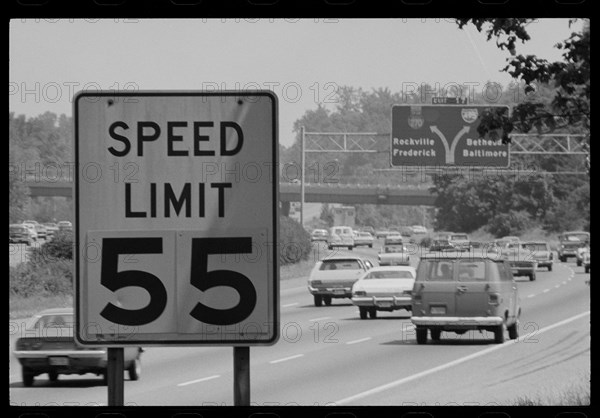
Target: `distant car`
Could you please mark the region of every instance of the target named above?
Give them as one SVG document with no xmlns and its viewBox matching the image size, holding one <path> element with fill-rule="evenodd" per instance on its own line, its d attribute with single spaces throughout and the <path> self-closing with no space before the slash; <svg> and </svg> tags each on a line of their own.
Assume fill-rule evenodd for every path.
<svg viewBox="0 0 600 418">
<path fill-rule="evenodd" d="M 52 222 L 47 222 L 49 223 L 44 223 L 44 225 L 46 228 L 48 237 L 52 238 L 58 230 L 58 226 L 57 224 Z"/>
<path fill-rule="evenodd" d="M 364 226 L 366 227 L 361 227 L 360 230 L 362 232 L 367 232 L 371 234 L 373 236 L 375 236 L 375 229 L 373 227 L 369 226 Z"/>
<path fill-rule="evenodd" d="M 343 226 L 337 226 L 329 229 L 329 233 L 327 239 L 328 249 L 332 250 L 335 247 L 346 247 L 350 250 L 352 250 L 354 246 L 354 235 L 353 231 L 351 227 Z"/>
<path fill-rule="evenodd" d="M 419 225 L 414 225 L 412 226 L 413 234 L 419 234 L 417 235 L 423 234 L 427 234 L 428 232 L 427 228 L 423 226 Z"/>
<path fill-rule="evenodd" d="M 548 243 L 543 241 L 529 241 L 521 243 L 523 247 L 531 252 L 531 257 L 538 262 L 538 267 L 544 267 L 548 269 L 548 271 L 552 271 L 553 265 L 553 254 Z"/>
<path fill-rule="evenodd" d="M 372 263 L 368 260 L 358 257 L 349 257 L 335 256 L 326 258 L 317 262 L 310 273 L 308 280 L 308 290 L 313 295 L 315 306 L 322 306 L 323 301 L 328 307 L 331 303 L 333 298 L 352 298 L 352 286 L 361 275 L 373 267 Z"/>
<path fill-rule="evenodd" d="M 416 271 L 414 267 L 404 266 L 392 266 L 388 267 L 374 267 L 362 275 L 354 284 L 352 290 L 352 300 L 353 304 L 359 307 L 360 319 L 367 319 L 367 314 L 372 318 L 376 318 L 377 311 L 392 311 L 401 309 L 405 309 L 409 311 L 412 309 L 412 300 L 411 295 L 416 275 Z"/>
<path fill-rule="evenodd" d="M 73 334 L 74 316 L 72 308 L 56 308 L 43 311 L 30 319 L 23 332 L 24 336 L 17 339 L 13 353 L 22 366 L 22 377 L 24 386 L 28 387 L 32 386 L 37 375 L 47 373 L 51 382 L 56 381 L 61 374 L 77 374 L 94 373 L 106 377 L 107 369 L 107 348 L 85 348 L 76 344 Z M 141 354 L 143 350 L 139 347 L 124 347 L 124 367 L 128 372 L 130 380 L 139 380 L 141 373 Z"/>
<path fill-rule="evenodd" d="M 587 252 L 589 251 L 589 242 L 587 245 L 581 246 L 577 249 L 576 258 L 576 263 L 579 267 L 583 265 L 583 255 Z"/>
<path fill-rule="evenodd" d="M 402 245 L 404 242 L 404 237 L 398 233 L 394 233 L 389 235 L 384 238 L 384 246 L 387 245 Z"/>
<path fill-rule="evenodd" d="M 374 238 L 370 233 L 366 232 L 358 231 L 354 236 L 354 245 L 355 247 L 362 246 L 367 246 L 370 248 L 373 248 Z"/>
<path fill-rule="evenodd" d="M 47 231 L 45 226 L 34 220 L 26 220 L 22 223 L 32 224 L 34 227 L 36 231 L 38 239 L 46 239 L 47 237 Z"/>
<path fill-rule="evenodd" d="M 72 223 L 69 221 L 61 221 L 57 223 L 58 227 L 58 230 L 62 232 L 63 231 L 71 231 L 73 230 Z"/>
<path fill-rule="evenodd" d="M 590 273 L 590 267 L 591 255 L 589 247 L 588 250 L 584 253 L 582 257 L 583 261 L 583 265 L 585 270 L 585 273 Z"/>
<path fill-rule="evenodd" d="M 314 229 L 311 234 L 311 242 L 318 241 L 327 241 L 327 237 L 328 235 L 327 230 L 323 229 Z"/>
<path fill-rule="evenodd" d="M 520 240 L 521 239 L 517 236 L 505 236 L 500 239 L 509 242 L 519 242 Z"/>
<path fill-rule="evenodd" d="M 28 228 L 20 224 L 10 224 L 9 227 L 9 243 L 24 243 L 29 246 L 36 240 L 35 234 Z"/>
<path fill-rule="evenodd" d="M 518 339 L 519 321 L 521 310 L 518 289 L 513 277 L 510 266 L 506 260 L 484 256 L 465 256 L 457 253 L 450 255 L 427 254 L 421 257 L 414 286 L 412 292 L 412 314 L 411 321 L 415 326 L 417 344 L 426 344 L 429 330 L 433 341 L 440 340 L 442 330 L 463 334 L 470 330 L 486 330 L 494 333 L 494 342 L 504 343 L 506 329 L 510 339 Z"/>
<path fill-rule="evenodd" d="M 392 232 L 386 229 L 378 229 L 380 230 L 376 230 L 375 235 L 376 238 L 384 238 L 391 234 L 392 234 Z"/>
<path fill-rule="evenodd" d="M 448 239 L 455 249 L 459 251 L 470 251 L 471 249 L 470 241 L 468 235 L 464 233 L 452 233 Z"/>
<path fill-rule="evenodd" d="M 513 242 L 506 245 L 505 249 L 502 252 L 502 257 L 509 262 L 513 276 L 528 276 L 530 281 L 536 280 L 536 270 L 538 266 L 538 261 L 534 258 L 530 249 L 526 248 L 522 242 Z"/>
<path fill-rule="evenodd" d="M 588 245 L 590 241 L 590 233 L 583 231 L 570 231 L 559 235 L 559 240 L 558 257 L 561 262 L 566 262 L 568 258 L 573 257 L 577 257 L 579 249 Z"/>
<path fill-rule="evenodd" d="M 37 228 L 36 230 L 35 224 L 23 222 L 21 225 L 28 229 L 30 231 L 34 241 L 38 241 L 39 236 L 38 238 Z"/>
<path fill-rule="evenodd" d="M 383 246 L 378 256 L 378 261 L 380 266 L 407 265 L 409 265 L 410 261 L 410 257 L 406 247 L 400 243 L 398 244 L 390 243 Z"/>
<path fill-rule="evenodd" d="M 433 240 L 429 248 L 429 251 L 433 252 L 446 251 L 452 251 L 456 250 L 454 246 L 450 242 L 448 239 L 444 239 L 438 238 Z"/>
</svg>

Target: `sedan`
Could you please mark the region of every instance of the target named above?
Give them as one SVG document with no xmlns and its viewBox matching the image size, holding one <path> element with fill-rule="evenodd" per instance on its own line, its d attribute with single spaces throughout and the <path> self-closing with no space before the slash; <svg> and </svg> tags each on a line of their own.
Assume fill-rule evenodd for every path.
<svg viewBox="0 0 600 418">
<path fill-rule="evenodd" d="M 50 381 L 55 382 L 61 374 L 77 374 L 94 373 L 98 375 L 103 375 L 105 382 L 107 371 L 107 348 L 93 348 L 77 346 L 73 335 L 74 317 L 73 308 L 61 308 L 59 309 L 48 309 L 31 318 L 26 327 L 25 336 L 18 339 L 13 353 L 22 366 L 22 377 L 24 386 L 29 387 L 33 385 L 35 377 L 41 374 L 47 373 Z M 124 347 L 124 367 L 128 372 L 130 380 L 138 380 L 141 373 L 141 354 L 143 350 L 138 347 Z"/>
<path fill-rule="evenodd" d="M 13 224 L 9 226 L 9 243 L 24 243 L 29 246 L 35 241 L 35 236 L 30 229 L 26 227 L 21 224 Z"/>
<path fill-rule="evenodd" d="M 360 319 L 367 319 L 367 314 L 372 318 L 376 318 L 377 311 L 392 311 L 402 309 L 412 311 L 412 299 L 411 295 L 416 275 L 416 271 L 414 267 L 406 266 L 390 266 L 388 267 L 375 267 L 362 275 L 352 288 L 352 303 L 359 307 Z"/>
<path fill-rule="evenodd" d="M 312 231 L 311 236 L 311 242 L 319 241 L 323 241 L 326 242 L 327 240 L 328 234 L 327 230 L 323 229 L 316 229 Z"/>
<path fill-rule="evenodd" d="M 372 235 L 368 232 L 360 232 L 360 231 L 355 234 L 354 239 L 354 243 L 355 247 L 360 246 L 367 246 L 370 248 L 374 247 L 373 246 L 374 239 Z"/>
</svg>

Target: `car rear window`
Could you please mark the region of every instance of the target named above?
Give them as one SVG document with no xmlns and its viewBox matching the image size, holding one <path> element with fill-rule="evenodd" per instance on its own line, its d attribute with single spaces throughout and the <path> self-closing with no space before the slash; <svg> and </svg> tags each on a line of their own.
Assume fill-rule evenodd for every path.
<svg viewBox="0 0 600 418">
<path fill-rule="evenodd" d="M 417 280 L 422 281 L 453 281 L 454 262 L 449 260 L 421 260 L 417 273 Z"/>
<path fill-rule="evenodd" d="M 528 244 L 523 244 L 523 248 L 524 248 L 530 251 L 548 251 L 547 245 L 543 243 L 526 243 Z"/>
<path fill-rule="evenodd" d="M 451 239 L 456 240 L 468 240 L 468 236 L 464 234 L 456 234 L 451 236 Z"/>
<path fill-rule="evenodd" d="M 21 233 L 25 232 L 25 228 L 24 227 L 20 227 L 16 226 L 18 227 L 10 227 L 10 232 L 17 233 Z"/>
<path fill-rule="evenodd" d="M 387 253 L 399 253 L 403 252 L 403 247 L 401 246 L 396 246 L 393 245 L 389 246 L 385 246 L 384 248 L 384 252 Z"/>
<path fill-rule="evenodd" d="M 355 270 L 361 268 L 360 263 L 356 260 L 333 260 L 329 261 L 323 261 L 321 265 L 320 270 Z"/>
<path fill-rule="evenodd" d="M 402 270 L 396 271 L 374 271 L 369 273 L 364 279 L 414 279 L 413 275 L 410 271 Z"/>
<path fill-rule="evenodd" d="M 54 315 L 45 315 L 41 317 L 33 324 L 32 329 L 43 329 L 53 327 L 73 327 L 74 318 L 72 314 L 56 314 Z"/>
</svg>

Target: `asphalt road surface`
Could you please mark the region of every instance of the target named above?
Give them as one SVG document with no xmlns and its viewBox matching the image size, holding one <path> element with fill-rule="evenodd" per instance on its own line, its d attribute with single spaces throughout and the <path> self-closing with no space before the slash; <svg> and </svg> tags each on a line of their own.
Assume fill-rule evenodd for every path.
<svg viewBox="0 0 600 418">
<path fill-rule="evenodd" d="M 494 345 L 492 333 L 469 332 L 461 336 L 443 332 L 441 342 L 417 345 L 409 313 L 405 311 L 378 312 L 378 319 L 359 320 L 358 309 L 347 299 L 334 299 L 332 306 L 315 307 L 306 287 L 306 277 L 287 280 L 281 284 L 281 338 L 273 347 L 251 347 L 251 405 L 512 405 L 519 398 L 547 398 L 590 380 L 590 288 L 586 282 L 591 276 L 572 263 L 556 263 L 552 273 L 540 268 L 534 283 L 525 278 L 517 278 L 522 305 L 519 339 Z M 233 405 L 233 348 L 156 347 L 147 349 L 142 358 L 142 375 L 140 381 L 125 380 L 125 405 Z M 45 375 L 37 376 L 32 388 L 23 388 L 19 363 L 10 353 L 10 401 L 12 405 L 107 405 L 107 389 L 96 375 L 62 376 L 52 384 Z M 359 248 L 349 254 L 360 254 L 376 261 L 376 249 Z M 11 325 L 11 351 L 20 326 L 17 321 Z"/>
</svg>

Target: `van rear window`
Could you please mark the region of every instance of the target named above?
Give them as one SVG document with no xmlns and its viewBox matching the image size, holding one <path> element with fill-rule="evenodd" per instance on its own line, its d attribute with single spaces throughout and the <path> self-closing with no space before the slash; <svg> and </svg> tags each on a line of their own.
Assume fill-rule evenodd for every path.
<svg viewBox="0 0 600 418">
<path fill-rule="evenodd" d="M 454 262 L 449 260 L 421 260 L 417 273 L 417 281 L 453 281 Z"/>
<path fill-rule="evenodd" d="M 458 267 L 458 281 L 486 281 L 486 263 L 483 261 L 460 261 Z"/>
</svg>

